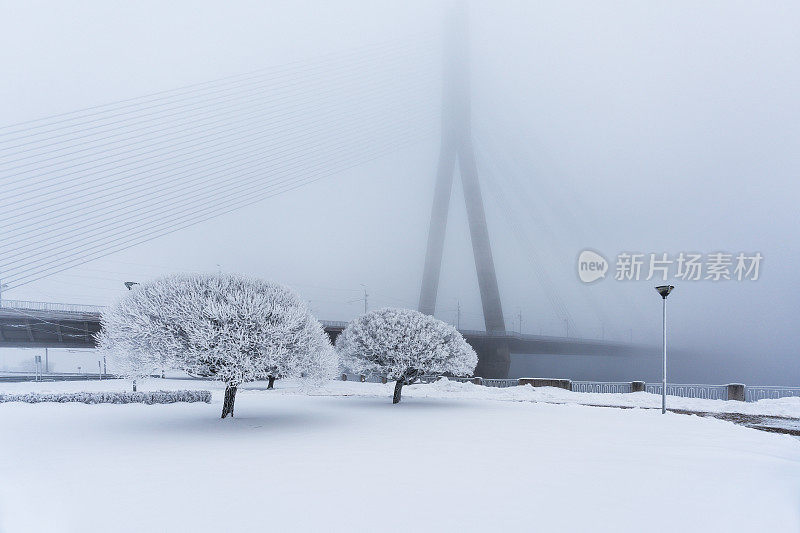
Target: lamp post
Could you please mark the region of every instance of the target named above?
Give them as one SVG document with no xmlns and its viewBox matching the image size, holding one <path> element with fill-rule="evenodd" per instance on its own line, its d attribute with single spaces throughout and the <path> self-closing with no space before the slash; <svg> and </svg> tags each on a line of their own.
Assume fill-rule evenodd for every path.
<svg viewBox="0 0 800 533">
<path fill-rule="evenodd" d="M 125 286 L 129 291 L 133 289 L 133 286 L 138 285 L 140 283 L 131 281 L 127 281 L 123 283 Z M 137 386 L 136 379 L 133 379 L 132 386 L 133 392 L 137 392 Z M 163 376 L 163 368 L 162 370 L 162 378 Z M 105 356 L 104 358 L 104 363 L 105 361 Z"/>
<path fill-rule="evenodd" d="M 362 284 L 364 295 L 364 313 L 366 314 L 368 311 L 368 295 L 367 291 L 366 286 Z"/>
<path fill-rule="evenodd" d="M 663 285 L 655 287 L 655 288 L 661 296 L 663 304 L 662 308 L 663 310 L 662 314 L 663 350 L 662 387 L 662 414 L 665 414 L 666 410 L 667 370 L 667 345 L 666 322 L 666 301 L 667 297 L 675 287 L 671 285 Z"/>
</svg>

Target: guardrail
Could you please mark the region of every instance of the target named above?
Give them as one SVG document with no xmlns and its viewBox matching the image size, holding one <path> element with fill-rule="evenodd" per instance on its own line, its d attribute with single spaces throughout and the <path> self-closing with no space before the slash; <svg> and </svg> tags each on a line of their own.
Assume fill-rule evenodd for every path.
<svg viewBox="0 0 800 533">
<path fill-rule="evenodd" d="M 740 384 L 714 385 L 708 384 L 667 384 L 667 394 L 673 396 L 714 400 L 742 400 L 750 402 L 766 399 L 774 399 L 786 397 L 800 397 L 800 387 L 766 386 L 747 386 Z M 599 382 L 525 378 L 521 379 L 502 379 L 455 377 L 447 377 L 450 381 L 469 382 L 490 387 L 511 387 L 520 385 L 524 382 L 531 383 L 539 381 L 546 382 L 564 382 L 563 387 L 573 392 L 588 393 L 628 393 L 640 391 L 660 395 L 662 388 L 661 383 L 627 382 Z M 370 382 L 383 382 L 382 376 L 363 376 L 347 374 L 341 376 L 347 380 Z M 442 377 L 433 375 L 425 375 L 420 378 L 420 383 L 433 383 Z"/>
<path fill-rule="evenodd" d="M 631 382 L 603 382 L 581 381 L 572 381 L 572 392 L 599 393 L 628 393 L 632 392 L 632 386 Z"/>
<path fill-rule="evenodd" d="M 689 384 L 671 384 L 667 383 L 667 395 L 677 396 L 681 397 L 720 400 L 728 400 L 728 389 L 727 385 Z M 662 383 L 646 383 L 645 388 L 646 392 L 660 395 L 662 392 Z"/>
<path fill-rule="evenodd" d="M 349 323 L 350 322 L 344 321 L 319 320 L 321 321 L 319 322 L 325 327 L 329 327 L 340 328 L 344 329 Z"/>
<path fill-rule="evenodd" d="M 0 309 L 18 309 L 32 311 L 51 311 L 86 314 L 89 313 L 101 313 L 105 306 L 63 303 L 13 300 L 4 299 L 0 301 Z"/>
<path fill-rule="evenodd" d="M 102 313 L 106 306 L 78 304 L 50 302 L 30 301 L 4 299 L 0 301 L 0 309 L 46 312 L 55 312 L 85 314 L 98 314 Z M 320 320 L 324 327 L 339 328 L 343 329 L 348 325 L 348 321 Z"/>
<path fill-rule="evenodd" d="M 750 402 L 765 399 L 776 399 L 786 397 L 791 397 L 800 396 L 800 387 L 763 386 L 746 386 L 745 391 L 745 399 Z"/>
<path fill-rule="evenodd" d="M 59 373 L 19 373 L 5 372 L 0 374 L 0 382 L 24 382 L 35 381 L 39 382 L 52 381 L 92 381 L 101 380 L 122 379 L 123 376 L 112 374 L 95 374 Z"/>
</svg>

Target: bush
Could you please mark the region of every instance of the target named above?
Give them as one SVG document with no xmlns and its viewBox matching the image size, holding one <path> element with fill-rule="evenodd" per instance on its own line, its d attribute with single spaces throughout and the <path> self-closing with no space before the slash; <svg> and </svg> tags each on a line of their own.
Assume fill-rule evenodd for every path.
<svg viewBox="0 0 800 533">
<path fill-rule="evenodd" d="M 119 404 L 142 403 L 149 405 L 156 404 L 165 404 L 183 402 L 193 403 L 198 402 L 211 403 L 211 392 L 206 390 L 178 390 L 176 391 L 124 392 L 86 392 L 64 393 L 46 393 L 0 394 L 0 403 L 13 402 L 36 403 L 50 402 L 61 403 L 68 403 L 75 402 L 89 404 Z"/>
<path fill-rule="evenodd" d="M 378 374 L 396 381 L 393 403 L 399 403 L 403 384 L 411 384 L 425 374 L 441 375 L 446 373 L 453 375 L 471 375 L 477 364 L 477 354 L 454 326 L 414 310 L 386 308 L 368 313 L 352 321 L 337 339 L 336 346 L 344 366 L 354 372 L 361 374 Z"/>
<path fill-rule="evenodd" d="M 227 384 L 221 417 L 232 416 L 237 388 L 242 383 L 270 378 L 329 377 L 339 369 L 336 355 L 323 328 L 296 294 L 287 288 L 258 279 L 228 274 L 182 274 L 168 276 L 138 285 L 103 314 L 99 347 L 115 359 L 130 377 L 146 375 L 161 367 L 182 370 L 192 375 L 207 376 Z"/>
</svg>

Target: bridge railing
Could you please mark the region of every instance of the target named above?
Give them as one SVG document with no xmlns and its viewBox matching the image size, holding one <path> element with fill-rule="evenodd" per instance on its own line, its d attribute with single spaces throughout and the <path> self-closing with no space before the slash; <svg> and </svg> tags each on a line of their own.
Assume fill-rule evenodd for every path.
<svg viewBox="0 0 800 533">
<path fill-rule="evenodd" d="M 0 309 L 15 309 L 33 311 L 50 311 L 72 313 L 86 314 L 101 313 L 105 308 L 104 306 L 64 303 L 29 301 L 2 299 L 0 302 Z"/>
<path fill-rule="evenodd" d="M 350 322 L 344 321 L 321 320 L 320 319 L 321 324 L 325 327 L 340 328 L 344 329 L 349 323 Z"/>
</svg>

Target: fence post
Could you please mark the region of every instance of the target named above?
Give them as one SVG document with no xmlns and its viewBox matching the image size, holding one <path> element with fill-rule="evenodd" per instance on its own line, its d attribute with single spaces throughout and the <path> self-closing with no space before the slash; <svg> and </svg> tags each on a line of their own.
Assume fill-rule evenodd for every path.
<svg viewBox="0 0 800 533">
<path fill-rule="evenodd" d="M 482 385 L 483 383 L 483 381 L 481 377 L 474 377 L 470 379 L 470 382 L 476 385 Z"/>
<path fill-rule="evenodd" d="M 734 384 L 727 384 L 727 400 L 745 401 L 745 384 L 732 383 Z"/>
<path fill-rule="evenodd" d="M 631 384 L 631 392 L 645 392 L 645 382 L 643 381 L 632 381 Z"/>
<path fill-rule="evenodd" d="M 345 373 L 344 372 L 341 376 L 341 380 L 343 381 L 347 381 L 348 377 L 347 379 L 347 374 Z"/>
<path fill-rule="evenodd" d="M 388 381 L 387 377 L 386 376 L 382 376 L 381 378 L 381 382 L 382 384 L 386 384 Z"/>
<path fill-rule="evenodd" d="M 366 380 L 366 376 L 362 374 L 359 376 L 360 382 L 365 382 Z"/>
</svg>

